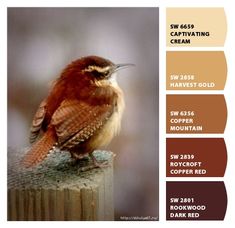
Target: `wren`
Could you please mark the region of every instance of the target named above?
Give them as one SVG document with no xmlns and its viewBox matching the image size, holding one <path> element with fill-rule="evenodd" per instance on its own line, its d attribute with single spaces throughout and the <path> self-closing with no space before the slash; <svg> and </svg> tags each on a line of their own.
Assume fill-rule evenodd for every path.
<svg viewBox="0 0 235 228">
<path fill-rule="evenodd" d="M 116 80 L 116 72 L 135 64 L 115 64 L 108 60 L 97 56 L 88 56 L 79 59 L 68 65 L 62 72 L 60 76 L 55 82 L 47 98 L 42 101 L 34 117 L 31 128 L 30 137 L 30 142 L 34 143 L 29 151 L 23 158 L 22 163 L 25 167 L 32 167 L 43 161 L 47 156 L 52 148 L 56 147 L 63 151 L 69 151 L 71 155 L 75 160 L 79 160 L 88 155 L 92 157 L 94 162 L 98 167 L 98 163 L 93 155 L 93 151 L 109 144 L 113 137 L 119 133 L 122 116 L 125 106 L 123 93 Z M 39 138 L 40 133 L 44 133 Z"/>
</svg>

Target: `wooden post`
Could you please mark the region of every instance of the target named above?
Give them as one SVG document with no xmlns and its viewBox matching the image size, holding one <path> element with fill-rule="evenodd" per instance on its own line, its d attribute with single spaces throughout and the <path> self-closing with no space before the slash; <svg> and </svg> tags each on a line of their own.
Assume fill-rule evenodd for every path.
<svg viewBox="0 0 235 228">
<path fill-rule="evenodd" d="M 9 149 L 8 154 L 8 220 L 13 221 L 66 221 L 89 220 L 97 220 L 101 221 L 108 220 L 114 220 L 113 195 L 113 153 L 106 151 L 96 151 L 94 154 L 97 159 L 101 161 L 105 160 L 109 162 L 110 166 L 106 168 L 98 168 L 81 172 L 78 166 L 85 165 L 91 161 L 84 161 L 78 164 L 73 164 L 68 153 L 57 153 L 50 154 L 46 160 L 42 164 L 35 168 L 27 169 L 21 167 L 19 163 L 24 153 L 15 150 Z"/>
</svg>

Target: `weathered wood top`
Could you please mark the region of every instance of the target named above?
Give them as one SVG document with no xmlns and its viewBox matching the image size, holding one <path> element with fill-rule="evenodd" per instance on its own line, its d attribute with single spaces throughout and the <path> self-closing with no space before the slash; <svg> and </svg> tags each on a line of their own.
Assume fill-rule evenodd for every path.
<svg viewBox="0 0 235 228">
<path fill-rule="evenodd" d="M 61 152 L 57 152 L 50 154 L 46 160 L 38 166 L 34 168 L 27 169 L 20 166 L 21 159 L 26 150 L 18 150 L 8 149 L 8 220 L 15 221 L 57 221 L 100 220 L 114 220 L 113 195 L 113 169 L 112 164 L 113 160 L 113 156 L 112 152 L 104 151 L 96 151 L 94 154 L 98 161 L 109 161 L 110 166 L 103 168 L 98 168 L 82 172 L 78 169 L 82 166 L 88 165 L 90 161 L 84 161 L 77 164 L 73 164 L 69 153 Z"/>
<path fill-rule="evenodd" d="M 8 149 L 8 188 L 36 188 L 40 187 L 47 188 L 57 188 L 88 187 L 97 183 L 100 179 L 101 174 L 104 170 L 112 168 L 113 153 L 108 151 L 95 151 L 94 154 L 98 161 L 109 161 L 111 167 L 103 168 L 97 168 L 82 172 L 80 168 L 90 164 L 92 162 L 87 160 L 79 162 L 79 164 L 74 164 L 68 152 L 55 152 L 50 154 L 42 163 L 35 167 L 31 168 L 25 168 L 20 165 L 20 161 L 27 150 L 28 149 L 20 150 Z"/>
</svg>

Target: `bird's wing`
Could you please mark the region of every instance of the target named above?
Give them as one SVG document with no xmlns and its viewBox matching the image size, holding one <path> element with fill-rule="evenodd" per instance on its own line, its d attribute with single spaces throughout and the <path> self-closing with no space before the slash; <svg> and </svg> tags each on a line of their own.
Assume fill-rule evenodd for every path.
<svg viewBox="0 0 235 228">
<path fill-rule="evenodd" d="M 53 114 L 51 123 L 55 128 L 58 139 L 58 142 L 61 147 L 68 148 L 72 148 L 74 145 L 84 141 L 89 138 L 99 129 L 105 124 L 108 119 L 112 114 L 113 110 L 113 106 L 108 104 L 98 105 L 92 105 L 81 101 L 75 100 L 64 100 L 54 114 Z"/>
<path fill-rule="evenodd" d="M 46 111 L 46 100 L 43 100 L 39 106 L 37 111 L 33 119 L 33 120 L 30 131 L 30 143 L 33 143 L 36 139 L 38 136 L 41 129 L 42 124 L 45 117 Z"/>
</svg>

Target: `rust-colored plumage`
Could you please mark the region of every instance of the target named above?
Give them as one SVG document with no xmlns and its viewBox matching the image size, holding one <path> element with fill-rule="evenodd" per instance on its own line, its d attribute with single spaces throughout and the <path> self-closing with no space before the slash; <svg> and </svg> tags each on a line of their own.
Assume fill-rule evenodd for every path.
<svg viewBox="0 0 235 228">
<path fill-rule="evenodd" d="M 62 150 L 68 150 L 74 159 L 80 159 L 87 155 L 91 154 L 94 150 L 109 143 L 115 134 L 117 134 L 120 128 L 120 123 L 124 107 L 123 94 L 115 79 L 115 75 L 116 71 L 132 64 L 120 64 L 116 65 L 108 60 L 95 56 L 89 56 L 77 60 L 68 65 L 57 80 L 47 98 L 42 101 L 34 117 L 31 129 L 30 142 L 34 143 L 31 149 L 22 160 L 23 165 L 27 167 L 31 167 L 42 161 L 47 155 L 54 145 Z M 44 133 L 40 139 L 36 141 L 40 132 Z"/>
</svg>

